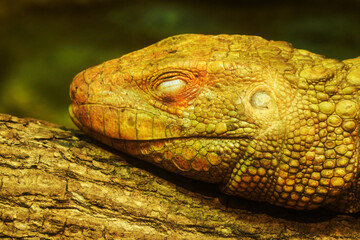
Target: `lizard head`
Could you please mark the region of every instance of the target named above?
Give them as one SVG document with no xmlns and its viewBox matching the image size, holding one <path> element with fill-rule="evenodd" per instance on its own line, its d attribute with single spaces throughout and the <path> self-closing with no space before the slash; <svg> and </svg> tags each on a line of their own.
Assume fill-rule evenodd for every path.
<svg viewBox="0 0 360 240">
<path fill-rule="evenodd" d="M 312 99 L 317 97 L 318 92 L 325 92 L 325 84 L 343 65 L 334 60 L 326 60 L 321 56 L 302 50 L 296 50 L 289 43 L 270 41 L 255 36 L 225 35 L 212 36 L 188 34 L 171 37 L 150 46 L 88 69 L 78 74 L 74 79 L 70 88 L 72 103 L 70 107 L 70 116 L 78 127 L 95 138 L 121 151 L 153 163 L 168 170 L 193 178 L 215 183 L 220 183 L 224 192 L 259 200 L 264 200 L 280 205 L 302 208 L 311 208 L 311 201 L 299 200 L 304 195 L 311 195 L 305 184 L 296 189 L 296 174 L 307 174 L 306 169 L 313 165 L 320 136 L 319 123 L 319 111 L 329 108 Z M 321 194 L 316 199 L 319 203 L 325 201 Z M 333 85 L 337 89 L 338 82 L 334 81 Z M 331 114 L 326 115 L 326 120 Z"/>
</svg>

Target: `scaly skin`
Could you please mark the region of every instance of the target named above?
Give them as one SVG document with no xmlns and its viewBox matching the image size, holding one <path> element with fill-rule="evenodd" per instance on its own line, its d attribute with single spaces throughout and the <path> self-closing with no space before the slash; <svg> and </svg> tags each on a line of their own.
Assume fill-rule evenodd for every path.
<svg viewBox="0 0 360 240">
<path fill-rule="evenodd" d="M 88 134 L 117 149 L 176 173 L 192 178 L 219 184 L 224 193 L 296 209 L 313 209 L 325 205 L 339 212 L 357 212 L 360 208 L 358 161 L 359 157 L 359 115 L 360 57 L 339 62 L 307 51 L 293 48 L 288 42 L 268 41 L 256 36 L 226 35 L 211 36 L 190 34 L 171 37 L 148 47 L 83 71 L 74 78 L 70 90 L 71 100 L 70 115 L 77 126 Z"/>
</svg>

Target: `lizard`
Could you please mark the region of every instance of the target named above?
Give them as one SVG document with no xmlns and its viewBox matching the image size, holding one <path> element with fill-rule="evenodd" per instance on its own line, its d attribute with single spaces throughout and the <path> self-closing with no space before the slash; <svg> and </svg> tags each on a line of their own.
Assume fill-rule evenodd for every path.
<svg viewBox="0 0 360 240">
<path fill-rule="evenodd" d="M 300 210 L 311 210 L 324 206 L 334 211 L 345 213 L 354 213 L 360 211 L 359 138 L 359 125 L 360 57 L 340 61 L 293 47 L 290 43 L 283 41 L 270 41 L 258 36 L 242 35 L 217 35 L 183 34 L 170 37 L 144 48 L 84 70 L 75 76 L 70 86 L 71 104 L 69 108 L 70 116 L 77 127 L 94 138 L 116 149 L 175 173 L 194 179 L 217 184 L 223 193 L 258 201 L 264 201 L 274 205 Z"/>
</svg>

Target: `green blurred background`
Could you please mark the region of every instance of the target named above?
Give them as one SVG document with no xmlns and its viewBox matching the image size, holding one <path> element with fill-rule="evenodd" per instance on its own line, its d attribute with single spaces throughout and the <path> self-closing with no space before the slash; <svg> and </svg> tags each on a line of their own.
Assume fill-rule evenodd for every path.
<svg viewBox="0 0 360 240">
<path fill-rule="evenodd" d="M 223 33 L 260 35 L 268 39 L 290 41 L 296 48 L 303 48 L 339 60 L 360 56 L 360 0 L 325 1 L 321 0 L 305 1 L 257 1 L 243 0 L 203 1 L 197 0 L 165 1 L 63 0 L 0 0 L 0 112 L 12 114 L 21 117 L 31 117 L 46 120 L 66 126 L 73 127 L 67 113 L 69 103 L 68 88 L 73 76 L 84 69 L 156 42 L 168 36 L 183 33 L 194 33 L 217 34 Z"/>
</svg>

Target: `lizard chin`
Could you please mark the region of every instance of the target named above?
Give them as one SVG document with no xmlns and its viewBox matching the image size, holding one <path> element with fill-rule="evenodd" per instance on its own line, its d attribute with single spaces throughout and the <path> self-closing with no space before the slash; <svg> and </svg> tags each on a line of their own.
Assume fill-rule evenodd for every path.
<svg viewBox="0 0 360 240">
<path fill-rule="evenodd" d="M 71 119 L 76 126 L 81 129 L 81 125 L 82 126 L 80 122 L 77 118 L 73 111 L 72 105 L 69 105 L 68 109 L 69 115 Z"/>
</svg>

